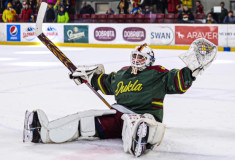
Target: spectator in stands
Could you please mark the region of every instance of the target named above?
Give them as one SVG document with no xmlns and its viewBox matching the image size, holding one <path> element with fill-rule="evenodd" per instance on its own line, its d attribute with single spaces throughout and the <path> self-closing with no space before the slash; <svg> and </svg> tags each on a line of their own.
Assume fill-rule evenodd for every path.
<svg viewBox="0 0 235 160">
<path fill-rule="evenodd" d="M 36 19 L 34 13 L 32 13 L 30 17 L 29 22 L 33 22 L 31 23 L 36 22 Z"/>
<path fill-rule="evenodd" d="M 141 14 L 142 12 L 141 6 L 140 8 L 137 3 L 134 3 L 134 7 L 131 12 L 131 14 Z"/>
<path fill-rule="evenodd" d="M 14 10 L 12 4 L 10 3 L 7 4 L 7 10 L 6 8 L 3 12 L 2 18 L 4 22 L 9 22 L 7 23 L 11 22 L 15 22 L 16 11 Z"/>
<path fill-rule="evenodd" d="M 54 22 L 55 18 L 55 13 L 53 8 L 53 4 L 51 3 L 49 3 L 48 6 L 45 16 L 45 22 L 49 22 L 50 23 Z"/>
<path fill-rule="evenodd" d="M 12 0 L 5 0 L 5 1 L 4 5 L 7 10 L 7 6 L 9 2 L 10 3 L 12 4 Z"/>
<path fill-rule="evenodd" d="M 56 3 L 53 8 L 54 8 L 56 15 L 61 11 L 61 0 L 57 0 Z"/>
<path fill-rule="evenodd" d="M 87 5 L 87 3 L 85 2 L 82 3 L 82 8 L 80 10 L 80 14 L 95 14 L 95 12 L 93 8 L 92 9 L 91 5 Z"/>
<path fill-rule="evenodd" d="M 168 13 L 176 13 L 177 12 L 177 8 L 176 7 L 180 5 L 180 4 L 179 0 L 167 0 L 168 4 Z"/>
<path fill-rule="evenodd" d="M 55 20 L 53 21 L 57 22 L 58 15 L 60 11 L 61 5 L 61 0 L 57 0 L 56 3 L 53 8 L 55 12 Z"/>
<path fill-rule="evenodd" d="M 136 3 L 138 7 L 141 7 L 144 1 L 145 0 L 130 0 L 132 5 L 133 5 L 133 9 L 134 7 L 135 9 Z"/>
<path fill-rule="evenodd" d="M 87 5 L 88 11 L 88 13 L 91 14 L 95 14 L 95 12 L 93 8 L 90 4 Z"/>
<path fill-rule="evenodd" d="M 32 9 L 35 14 L 36 12 L 36 7 L 37 5 L 36 0 L 29 0 L 29 8 L 31 8 Z"/>
<path fill-rule="evenodd" d="M 128 4 L 127 0 L 121 0 L 119 3 L 117 8 L 119 9 L 119 14 L 129 14 L 128 10 L 129 8 L 129 2 Z"/>
<path fill-rule="evenodd" d="M 210 12 L 209 12 L 206 17 L 206 24 L 216 24 L 217 22 L 213 17 L 212 13 Z"/>
<path fill-rule="evenodd" d="M 4 4 L 2 0 L 0 2 L 0 14 L 2 14 L 5 8 L 4 9 Z"/>
<path fill-rule="evenodd" d="M 157 13 L 161 13 L 165 14 L 165 10 L 167 9 L 167 4 L 168 6 L 167 1 L 168 0 L 156 0 L 156 11 Z"/>
<path fill-rule="evenodd" d="M 22 22 L 29 22 L 29 20 L 33 12 L 33 11 L 30 7 L 29 9 L 29 4 L 26 4 L 24 9 L 22 10 L 21 19 Z"/>
<path fill-rule="evenodd" d="M 193 13 L 189 10 L 188 6 L 184 6 L 183 12 L 180 13 L 178 17 L 178 21 L 181 23 L 194 23 L 194 17 Z"/>
<path fill-rule="evenodd" d="M 110 15 L 115 14 L 115 13 L 110 7 L 106 12 L 107 15 Z"/>
<path fill-rule="evenodd" d="M 68 12 L 68 14 L 75 14 L 75 12 L 74 8 L 72 8 L 69 0 L 67 0 L 65 4 L 64 5 L 65 12 Z"/>
<path fill-rule="evenodd" d="M 41 0 L 37 0 L 36 5 L 36 9 L 35 13 L 38 13 L 41 3 Z"/>
<path fill-rule="evenodd" d="M 149 6 L 147 5 L 146 4 L 144 11 L 143 9 L 143 14 L 152 14 L 152 11 L 151 11 Z"/>
<path fill-rule="evenodd" d="M 19 0 L 16 0 L 13 4 L 13 8 L 14 8 L 17 14 L 21 14 L 22 4 Z"/>
<path fill-rule="evenodd" d="M 61 5 L 60 11 L 57 16 L 57 23 L 68 23 L 69 20 L 69 16 L 68 12 L 65 12 L 64 8 L 65 7 Z"/>
<path fill-rule="evenodd" d="M 216 13 L 214 13 L 214 8 L 211 8 L 211 11 L 207 14 L 211 13 L 211 14 L 213 18 L 216 22 L 217 24 L 219 20 L 219 15 Z"/>
<path fill-rule="evenodd" d="M 157 1 L 166 1 L 164 0 L 144 0 L 143 4 L 141 5 L 145 7 L 145 6 L 149 6 L 150 11 L 152 11 L 154 13 L 158 12 L 157 11 L 157 6 L 158 8 L 157 3 Z"/>
<path fill-rule="evenodd" d="M 179 3 L 176 7 L 176 9 L 178 13 L 183 12 L 183 7 L 184 9 L 182 0 L 179 0 Z"/>
<path fill-rule="evenodd" d="M 233 15 L 233 11 L 229 11 L 228 14 L 224 19 L 223 23 L 228 24 L 234 24 L 235 22 L 235 17 Z"/>
<path fill-rule="evenodd" d="M 55 5 L 56 1 L 57 0 L 47 0 L 47 3 L 50 4 Z"/>
<path fill-rule="evenodd" d="M 203 5 L 202 5 L 200 0 L 197 0 L 196 3 L 196 14 L 204 14 L 204 9 Z"/>
<path fill-rule="evenodd" d="M 225 8 L 224 7 L 225 3 L 224 5 L 224 2 L 222 2 L 220 3 L 221 9 L 221 13 L 219 15 L 219 23 L 223 23 L 225 16 L 229 15 L 228 14 L 228 10 Z"/>
</svg>

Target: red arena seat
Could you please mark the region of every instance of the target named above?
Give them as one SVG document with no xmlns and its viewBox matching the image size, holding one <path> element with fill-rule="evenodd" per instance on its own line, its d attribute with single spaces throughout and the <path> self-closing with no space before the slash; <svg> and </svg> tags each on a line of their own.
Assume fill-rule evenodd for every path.
<svg viewBox="0 0 235 160">
<path fill-rule="evenodd" d="M 205 18 L 205 14 L 196 14 L 195 17 L 195 19 L 204 19 Z"/>
<path fill-rule="evenodd" d="M 98 15 L 96 14 L 91 14 L 91 21 L 89 22 L 93 23 L 97 23 L 98 21 Z"/>
<path fill-rule="evenodd" d="M 98 23 L 106 23 L 107 21 L 107 14 L 99 14 L 98 17 Z"/>
<path fill-rule="evenodd" d="M 117 22 L 120 23 L 124 23 L 125 22 L 126 14 L 119 14 L 115 17 L 117 18 Z"/>
<path fill-rule="evenodd" d="M 0 14 L 0 22 L 3 22 L 2 18 L 2 14 Z"/>
<path fill-rule="evenodd" d="M 126 17 L 125 22 L 128 23 L 134 23 L 135 19 L 135 15 L 133 14 L 127 14 Z"/>
<path fill-rule="evenodd" d="M 81 22 L 86 23 L 90 23 L 91 19 L 90 18 L 90 14 L 82 14 L 81 17 Z"/>
<path fill-rule="evenodd" d="M 156 21 L 156 14 L 146 14 L 145 17 L 144 22 L 147 23 L 155 23 Z"/>
<path fill-rule="evenodd" d="M 165 15 L 161 13 L 157 14 L 156 15 L 156 23 L 164 23 L 164 17 Z"/>
<path fill-rule="evenodd" d="M 165 14 L 165 19 L 175 19 L 175 14 L 171 13 L 167 14 Z"/>
<path fill-rule="evenodd" d="M 144 23 L 145 17 L 145 15 L 143 14 L 137 14 L 135 17 L 135 22 L 138 23 Z"/>
<path fill-rule="evenodd" d="M 112 14 L 110 15 L 108 15 L 107 19 L 107 23 L 117 23 L 116 15 Z"/>
</svg>

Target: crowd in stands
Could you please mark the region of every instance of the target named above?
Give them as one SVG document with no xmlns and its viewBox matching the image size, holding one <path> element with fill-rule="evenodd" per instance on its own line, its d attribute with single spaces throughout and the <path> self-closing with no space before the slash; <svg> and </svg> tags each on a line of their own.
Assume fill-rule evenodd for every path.
<svg viewBox="0 0 235 160">
<path fill-rule="evenodd" d="M 23 3 L 19 0 L 1 0 L 0 9 L 1 18 L 3 22 L 35 22 L 37 17 L 37 15 L 41 2 L 41 0 L 25 0 Z M 45 18 L 45 22 L 49 22 L 66 23 L 69 21 L 69 14 L 75 14 L 75 10 L 71 7 L 70 2 L 70 0 L 62 0 L 64 1 L 58 0 L 47 0 L 48 5 L 48 9 L 47 9 Z"/>
<path fill-rule="evenodd" d="M 197 0 L 195 4 L 192 4 L 192 0 L 191 1 L 185 0 L 120 0 L 117 7 L 118 12 L 116 14 L 112 8 L 108 9 L 105 14 L 108 16 L 113 15 L 118 15 L 122 14 L 129 15 L 142 15 L 148 17 L 155 17 L 148 15 L 157 14 L 162 14 L 164 17 L 159 17 L 165 19 L 164 15 L 169 14 L 174 14 L 174 21 L 168 21 L 175 23 L 208 23 L 206 24 L 225 23 L 230 24 L 235 23 L 235 18 L 232 11 L 228 11 L 225 7 L 224 1 L 220 3 L 221 9 L 221 13 L 214 13 L 213 7 L 209 13 L 205 13 L 203 5 L 200 0 Z M 51 23 L 60 23 L 77 22 L 73 20 L 81 18 L 83 17 L 74 15 L 96 15 L 95 11 L 93 7 L 85 2 L 83 2 L 79 11 L 75 11 L 74 6 L 72 8 L 70 0 L 46 0 L 48 7 L 44 21 Z M 37 13 L 40 6 L 41 0 L 25 0 L 23 3 L 19 0 L 1 0 L 0 12 L 2 21 L 5 22 L 13 22 L 17 21 L 24 22 L 35 22 L 37 17 Z M 194 13 L 192 10 L 192 6 L 195 6 Z M 150 21 L 156 23 L 162 21 Z M 159 18 L 157 16 L 154 18 Z"/>
</svg>

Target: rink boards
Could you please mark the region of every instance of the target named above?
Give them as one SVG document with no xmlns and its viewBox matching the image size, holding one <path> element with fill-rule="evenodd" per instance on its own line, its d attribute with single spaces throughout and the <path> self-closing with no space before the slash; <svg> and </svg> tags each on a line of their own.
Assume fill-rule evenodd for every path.
<svg viewBox="0 0 235 160">
<path fill-rule="evenodd" d="M 211 41 L 218 46 L 220 51 L 235 51 L 235 25 L 222 25 L 188 24 L 116 24 L 106 23 L 88 24 L 70 23 L 66 24 L 46 23 L 43 26 L 43 32 L 48 38 L 58 45 L 63 46 L 99 47 L 131 48 L 139 44 L 147 43 L 154 48 L 167 49 L 188 49 L 188 47 L 195 39 L 203 37 Z M 41 44 L 35 33 L 35 23 L 0 23 L 0 44 L 11 44 L 15 45 L 36 44 Z"/>
</svg>

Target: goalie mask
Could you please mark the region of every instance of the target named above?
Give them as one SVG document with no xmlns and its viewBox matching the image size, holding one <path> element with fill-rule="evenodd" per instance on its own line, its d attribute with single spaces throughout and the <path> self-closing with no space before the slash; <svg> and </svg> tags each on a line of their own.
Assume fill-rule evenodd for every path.
<svg viewBox="0 0 235 160">
<path fill-rule="evenodd" d="M 137 74 L 138 71 L 142 71 L 143 70 L 147 67 L 152 66 L 155 61 L 154 53 L 152 49 L 149 47 L 148 47 L 146 43 L 142 45 L 138 47 L 137 46 L 133 52 L 132 50 L 131 57 L 131 62 L 132 70 L 132 74 Z"/>
</svg>

